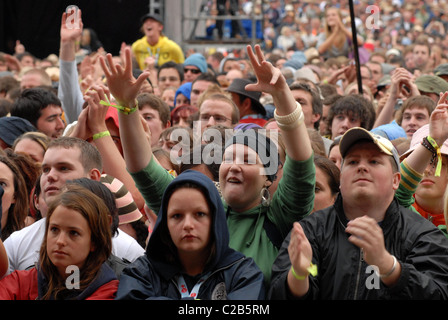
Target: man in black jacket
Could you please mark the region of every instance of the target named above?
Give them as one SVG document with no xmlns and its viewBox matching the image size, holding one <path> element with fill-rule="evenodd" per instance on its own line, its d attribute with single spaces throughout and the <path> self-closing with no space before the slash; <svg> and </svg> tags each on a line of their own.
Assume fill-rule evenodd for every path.
<svg viewBox="0 0 448 320">
<path fill-rule="evenodd" d="M 272 279 L 269 297 L 273 299 L 295 299 L 299 298 L 316 299 L 448 299 L 448 241 L 442 233 L 428 221 L 417 214 L 399 205 L 394 194 L 400 183 L 400 163 L 397 152 L 389 140 L 373 134 L 364 129 L 356 127 L 346 132 L 341 140 L 340 147 L 343 163 L 341 170 L 341 180 L 340 193 L 334 205 L 311 215 L 295 224 L 290 234 L 284 242 L 273 267 Z"/>
</svg>

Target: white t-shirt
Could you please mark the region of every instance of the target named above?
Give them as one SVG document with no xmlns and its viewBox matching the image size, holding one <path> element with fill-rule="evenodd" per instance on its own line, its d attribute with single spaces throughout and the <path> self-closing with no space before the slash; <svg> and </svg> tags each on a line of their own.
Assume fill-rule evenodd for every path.
<svg viewBox="0 0 448 320">
<path fill-rule="evenodd" d="M 46 219 L 42 218 L 29 226 L 13 233 L 5 240 L 4 244 L 8 257 L 9 266 L 7 274 L 9 274 L 15 270 L 25 270 L 35 266 L 39 258 L 39 252 L 45 232 L 45 223 Z M 112 254 L 120 258 L 123 258 L 131 262 L 135 261 L 139 257 L 145 253 L 145 251 L 134 238 L 119 229 L 118 234 L 112 238 Z"/>
</svg>

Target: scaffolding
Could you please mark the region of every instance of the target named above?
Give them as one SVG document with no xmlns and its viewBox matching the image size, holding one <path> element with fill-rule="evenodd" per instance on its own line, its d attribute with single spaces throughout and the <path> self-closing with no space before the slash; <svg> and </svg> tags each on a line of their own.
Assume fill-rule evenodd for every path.
<svg viewBox="0 0 448 320">
<path fill-rule="evenodd" d="M 152 14 L 158 14 L 163 17 L 164 15 L 164 1 L 160 0 L 149 0 L 149 13 Z"/>
<path fill-rule="evenodd" d="M 257 38 L 257 23 L 263 24 L 263 13 L 255 14 L 253 9 L 249 15 L 238 13 L 234 15 L 212 15 L 208 5 L 210 1 L 206 0 L 202 0 L 200 6 L 196 9 L 197 15 L 188 15 L 187 11 L 191 11 L 192 8 L 185 8 L 189 1 L 181 1 L 182 23 L 182 42 L 184 49 L 203 49 L 209 47 L 219 47 L 227 49 L 233 49 L 244 48 L 249 44 L 254 45 L 262 40 Z M 220 40 L 216 35 L 216 31 L 212 37 L 208 37 L 202 34 L 205 30 L 204 22 L 208 20 L 223 20 L 223 29 L 226 21 L 237 21 L 239 25 L 239 30 L 241 31 L 241 35 L 237 37 L 232 37 L 224 31 L 224 35 Z M 250 21 L 251 25 L 251 34 L 247 34 L 246 30 L 242 24 L 243 20 Z M 252 9 L 254 7 L 256 0 L 252 0 Z M 203 29 L 198 29 L 200 27 Z"/>
</svg>

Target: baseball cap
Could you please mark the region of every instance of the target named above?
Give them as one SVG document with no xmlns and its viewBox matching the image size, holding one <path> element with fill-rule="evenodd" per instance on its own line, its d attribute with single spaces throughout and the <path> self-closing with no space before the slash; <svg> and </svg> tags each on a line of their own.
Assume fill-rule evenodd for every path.
<svg viewBox="0 0 448 320">
<path fill-rule="evenodd" d="M 375 143 L 382 152 L 392 157 L 397 165 L 397 168 L 400 168 L 400 160 L 399 155 L 397 151 L 391 141 L 379 135 L 373 133 L 363 128 L 359 127 L 354 127 L 345 132 L 340 142 L 339 146 L 342 158 L 344 158 L 351 147 L 362 140 L 366 140 Z"/>
<path fill-rule="evenodd" d="M 12 146 L 17 138 L 24 133 L 31 131 L 37 131 L 37 129 L 27 120 L 23 118 L 14 116 L 9 117 L 5 116 L 0 118 L 0 137 L 8 146 Z"/>
<path fill-rule="evenodd" d="M 161 24 L 163 25 L 164 23 L 162 18 L 159 14 L 153 13 L 148 13 L 144 15 L 143 15 L 140 20 L 141 24 L 143 24 L 147 19 L 151 19 L 155 20 Z"/>
</svg>

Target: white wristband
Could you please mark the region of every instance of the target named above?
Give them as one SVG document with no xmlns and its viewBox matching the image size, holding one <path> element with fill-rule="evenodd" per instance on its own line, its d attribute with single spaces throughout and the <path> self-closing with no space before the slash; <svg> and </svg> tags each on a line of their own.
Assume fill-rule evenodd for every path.
<svg viewBox="0 0 448 320">
<path fill-rule="evenodd" d="M 396 257 L 392 255 L 393 259 L 393 265 L 389 272 L 388 272 L 385 274 L 380 274 L 380 278 L 385 278 L 390 276 L 395 271 L 397 263 L 397 261 Z"/>
<path fill-rule="evenodd" d="M 304 122 L 304 115 L 302 109 L 302 108 L 299 102 L 296 102 L 296 110 L 293 112 L 287 115 L 283 116 L 278 116 L 276 108 L 274 111 L 274 117 L 276 121 L 279 128 L 286 131 L 291 130 L 297 127 Z"/>
</svg>

